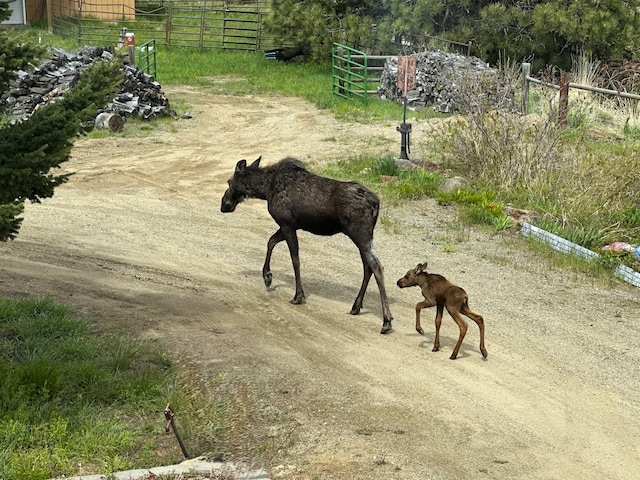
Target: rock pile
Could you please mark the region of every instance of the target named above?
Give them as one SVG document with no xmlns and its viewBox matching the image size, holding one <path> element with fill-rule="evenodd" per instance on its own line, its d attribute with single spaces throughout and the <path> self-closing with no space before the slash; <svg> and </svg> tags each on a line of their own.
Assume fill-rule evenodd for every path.
<svg viewBox="0 0 640 480">
<path fill-rule="evenodd" d="M 114 54 L 112 47 L 85 47 L 73 52 L 54 47 L 51 59 L 45 61 L 31 72 L 17 71 L 17 77 L 10 85 L 8 90 L 0 96 L 0 108 L 6 108 L 14 123 L 24 120 L 39 108 L 62 97 L 77 81 L 78 75 L 94 62 L 106 58 L 112 58 Z M 125 64 L 123 68 L 124 79 L 119 93 L 103 108 L 96 112 L 96 116 L 104 112 L 114 113 L 123 117 L 136 116 L 149 121 L 157 116 L 174 115 L 160 85 L 152 76 L 145 73 L 133 65 Z"/>
<path fill-rule="evenodd" d="M 456 113 L 474 108 L 480 105 L 511 110 L 515 108 L 515 91 L 503 78 L 499 70 L 492 68 L 480 59 L 433 49 L 416 54 L 417 60 L 415 88 L 407 93 L 407 106 L 415 108 L 431 107 L 442 113 Z M 382 73 L 378 93 L 381 98 L 395 101 L 403 102 L 403 92 L 397 87 L 398 69 L 398 57 L 391 57 L 386 63 Z"/>
</svg>

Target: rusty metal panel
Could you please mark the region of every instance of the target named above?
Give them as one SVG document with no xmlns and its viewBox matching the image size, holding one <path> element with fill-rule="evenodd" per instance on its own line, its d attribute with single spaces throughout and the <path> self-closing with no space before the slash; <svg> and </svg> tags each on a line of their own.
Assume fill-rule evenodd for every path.
<svg viewBox="0 0 640 480">
<path fill-rule="evenodd" d="M 398 56 L 398 66 L 397 87 L 406 95 L 408 91 L 414 89 L 416 84 L 416 80 L 417 58 L 415 54 L 407 56 L 400 54 Z"/>
</svg>

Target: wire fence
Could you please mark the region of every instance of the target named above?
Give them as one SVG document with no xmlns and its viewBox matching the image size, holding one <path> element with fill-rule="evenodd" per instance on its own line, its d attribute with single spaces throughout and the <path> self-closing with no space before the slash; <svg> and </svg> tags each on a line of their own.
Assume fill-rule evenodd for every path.
<svg viewBox="0 0 640 480">
<path fill-rule="evenodd" d="M 135 42 L 141 44 L 154 40 L 160 45 L 181 47 L 212 48 L 251 51 L 263 51 L 280 47 L 279 42 L 265 32 L 264 21 L 270 11 L 270 0 L 191 0 L 187 1 L 173 0 L 124 0 L 112 3 L 95 0 L 51 0 L 51 13 L 50 24 L 53 32 L 65 37 L 77 38 L 78 45 L 105 45 L 118 43 L 123 28 L 135 33 Z"/>
</svg>

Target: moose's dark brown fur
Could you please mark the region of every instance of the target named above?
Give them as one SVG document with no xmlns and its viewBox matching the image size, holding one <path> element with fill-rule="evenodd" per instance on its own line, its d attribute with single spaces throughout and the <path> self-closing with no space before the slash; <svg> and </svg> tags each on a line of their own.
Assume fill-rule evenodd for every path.
<svg viewBox="0 0 640 480">
<path fill-rule="evenodd" d="M 478 324 L 480 332 L 480 351 L 485 359 L 488 354 L 484 344 L 484 337 L 485 329 L 483 317 L 470 309 L 468 303 L 468 296 L 462 288 L 455 285 L 439 274 L 426 273 L 427 261 L 408 271 L 405 275 L 397 281 L 397 285 L 401 288 L 420 286 L 423 295 L 425 300 L 418 303 L 415 308 L 416 314 L 416 329 L 421 335 L 425 334 L 420 324 L 420 311 L 424 308 L 436 306 L 437 310 L 435 321 L 436 331 L 433 352 L 438 351 L 440 347 L 439 333 L 442 321 L 443 309 L 446 308 L 449 313 L 459 327 L 460 333 L 459 338 L 450 357 L 452 360 L 456 359 L 463 340 L 467 331 L 467 324 L 460 314 L 467 316 Z"/>
<path fill-rule="evenodd" d="M 392 331 L 392 318 L 385 289 L 382 266 L 374 252 L 373 235 L 379 212 L 379 198 L 370 190 L 357 182 L 344 182 L 316 175 L 308 171 L 298 159 L 288 157 L 273 165 L 260 167 L 260 157 L 250 165 L 244 160 L 238 161 L 233 175 L 228 182 L 229 186 L 222 199 L 221 212 L 233 212 L 238 204 L 248 198 L 267 200 L 268 211 L 280 228 L 268 240 L 266 257 L 262 272 L 265 284 L 268 288 L 272 282 L 272 274 L 270 270 L 270 261 L 273 249 L 279 242 L 286 241 L 290 252 L 294 271 L 296 292 L 290 303 L 299 304 L 306 302 L 300 275 L 299 246 L 296 231 L 301 229 L 317 235 L 333 235 L 341 232 L 349 237 L 359 249 L 364 271 L 361 287 L 350 312 L 354 316 L 362 309 L 363 299 L 372 274 L 375 278 L 380 292 L 383 314 L 382 334 Z"/>
</svg>

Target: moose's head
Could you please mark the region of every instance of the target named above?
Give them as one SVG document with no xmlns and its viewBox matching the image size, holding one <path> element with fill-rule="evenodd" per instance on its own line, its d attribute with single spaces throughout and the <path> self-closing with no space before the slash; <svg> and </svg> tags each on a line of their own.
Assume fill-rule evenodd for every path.
<svg viewBox="0 0 640 480">
<path fill-rule="evenodd" d="M 422 264 L 418 264 L 415 268 L 411 269 L 401 278 L 397 282 L 397 286 L 401 288 L 405 288 L 415 286 L 419 284 L 419 274 L 426 271 L 427 265 L 426 261 Z"/>
<path fill-rule="evenodd" d="M 247 172 L 253 169 L 258 169 L 261 158 L 261 155 L 249 166 L 247 166 L 247 161 L 243 159 L 237 162 L 233 176 L 228 181 L 228 188 L 222 197 L 221 208 L 221 212 L 226 213 L 233 212 L 238 204 L 248 198 L 248 190 L 246 184 Z"/>
</svg>

